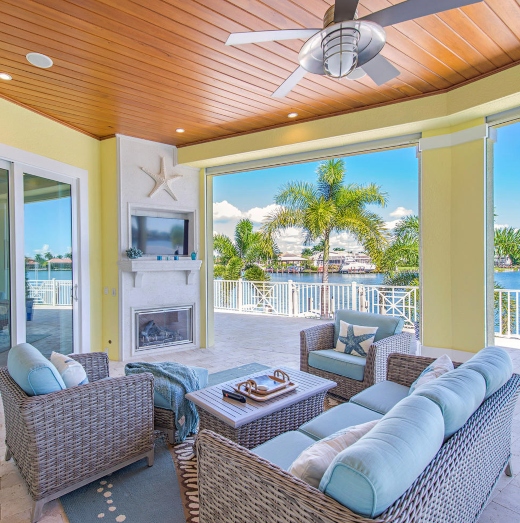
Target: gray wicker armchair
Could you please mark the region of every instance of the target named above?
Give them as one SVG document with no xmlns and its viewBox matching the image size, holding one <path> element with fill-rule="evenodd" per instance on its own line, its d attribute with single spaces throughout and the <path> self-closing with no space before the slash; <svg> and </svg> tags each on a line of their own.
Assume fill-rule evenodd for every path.
<svg viewBox="0 0 520 523">
<path fill-rule="evenodd" d="M 80 355 L 70 355 L 84 366 L 89 380 L 88 384 L 44 395 L 28 397 L 10 376 L 7 368 L 0 368 L 0 387 L 5 413 L 6 443 L 6 461 L 13 457 L 35 503 L 31 521 L 36 522 L 41 517 L 44 504 L 125 466 L 146 457 L 149 466 L 153 465 L 154 452 L 153 431 L 153 376 L 148 373 L 105 380 L 109 373 L 107 355 L 103 353 L 91 353 Z"/>
<path fill-rule="evenodd" d="M 413 335 L 408 333 L 400 333 L 380 340 L 371 345 L 367 354 L 363 380 L 361 381 L 316 368 L 309 365 L 309 354 L 313 351 L 331 349 L 334 345 L 334 323 L 328 323 L 300 331 L 300 370 L 337 382 L 337 387 L 331 389 L 330 393 L 343 399 L 348 400 L 353 396 L 377 382 L 382 381 L 386 379 L 388 356 L 393 353 L 411 354 L 414 341 Z"/>
</svg>

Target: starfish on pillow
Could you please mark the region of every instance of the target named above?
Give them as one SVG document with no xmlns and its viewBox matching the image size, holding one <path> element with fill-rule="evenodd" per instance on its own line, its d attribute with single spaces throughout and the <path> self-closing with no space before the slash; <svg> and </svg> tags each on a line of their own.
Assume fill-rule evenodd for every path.
<svg viewBox="0 0 520 523">
<path fill-rule="evenodd" d="M 366 357 L 367 355 L 363 348 L 361 346 L 362 342 L 374 337 L 374 333 L 360 335 L 356 336 L 352 325 L 349 325 L 347 331 L 347 336 L 339 336 L 339 341 L 345 344 L 345 353 L 352 354 L 353 351 L 357 353 L 359 356 Z"/>
</svg>

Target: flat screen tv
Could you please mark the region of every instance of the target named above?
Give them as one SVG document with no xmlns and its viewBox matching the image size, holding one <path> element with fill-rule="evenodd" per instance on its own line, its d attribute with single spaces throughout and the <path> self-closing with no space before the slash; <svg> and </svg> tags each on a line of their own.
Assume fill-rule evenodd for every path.
<svg viewBox="0 0 520 523">
<path fill-rule="evenodd" d="M 189 254 L 188 249 L 188 230 L 189 220 L 185 219 L 168 217 L 136 216 L 135 214 L 131 218 L 131 227 L 132 247 L 138 248 L 146 255 L 179 255 L 184 256 Z"/>
</svg>

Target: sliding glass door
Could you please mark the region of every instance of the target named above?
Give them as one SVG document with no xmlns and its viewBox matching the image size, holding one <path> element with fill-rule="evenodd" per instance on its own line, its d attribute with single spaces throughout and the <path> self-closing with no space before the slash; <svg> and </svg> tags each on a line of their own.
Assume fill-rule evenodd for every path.
<svg viewBox="0 0 520 523">
<path fill-rule="evenodd" d="M 72 188 L 70 184 L 24 172 L 23 177 L 24 203 L 24 237 L 26 324 L 26 341 L 39 349 L 44 355 L 49 356 L 54 351 L 66 354 L 73 352 L 73 286 L 72 225 Z"/>
<path fill-rule="evenodd" d="M 9 212 L 9 170 L 6 168 L 2 168 L 0 163 L 0 244 L 1 248 L 0 259 L 0 353 L 9 349 L 11 345 L 10 304 L 10 254 L 9 231 L 10 227 Z"/>
<path fill-rule="evenodd" d="M 88 283 L 88 265 L 81 263 L 81 253 L 88 253 L 88 231 L 85 227 L 86 217 L 86 197 L 80 207 L 80 179 L 16 162 L 8 162 L 0 159 L 0 365 L 6 365 L 8 351 L 15 343 L 28 342 L 37 348 L 48 358 L 53 350 L 65 354 L 87 350 L 89 335 L 89 323 L 84 319 L 89 307 L 88 290 L 83 305 L 81 301 L 80 282 Z M 85 213 L 80 221 L 80 209 Z M 82 279 L 82 267 L 87 269 Z M 84 242 L 80 246 L 79 239 L 83 236 Z"/>
</svg>

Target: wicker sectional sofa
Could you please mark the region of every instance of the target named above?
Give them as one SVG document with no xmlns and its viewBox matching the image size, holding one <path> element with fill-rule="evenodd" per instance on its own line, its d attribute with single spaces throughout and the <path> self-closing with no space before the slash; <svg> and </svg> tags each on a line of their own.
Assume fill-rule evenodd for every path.
<svg viewBox="0 0 520 523">
<path fill-rule="evenodd" d="M 504 471 L 510 474 L 511 440 L 512 419 L 520 388 L 520 376 L 514 374 L 503 380 L 499 389 L 489 395 L 458 430 L 444 441 L 431 460 L 402 495 L 376 517 L 367 517 L 354 512 L 332 497 L 300 480 L 286 471 L 288 462 L 300 451 L 289 446 L 283 451 L 276 452 L 276 439 L 271 441 L 271 448 L 262 446 L 250 451 L 211 431 L 200 431 L 197 441 L 200 512 L 200 523 L 221 521 L 259 523 L 311 522 L 316 523 L 379 522 L 412 523 L 468 523 L 476 521 L 484 509 L 494 487 Z M 388 360 L 387 381 L 407 389 L 433 360 L 425 357 L 399 354 L 391 354 Z M 329 418 L 316 418 L 314 427 L 329 424 L 329 430 L 333 430 L 335 409 L 338 413 L 348 410 L 345 403 L 321 415 Z M 399 398 L 381 397 L 383 406 L 397 400 L 397 405 L 383 418 L 384 422 L 399 405 Z M 277 438 L 291 438 L 287 432 Z M 373 385 L 383 390 L 385 383 Z M 353 424 L 344 419 L 343 426 Z"/>
</svg>

